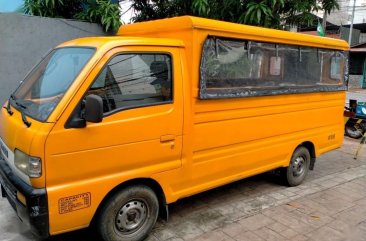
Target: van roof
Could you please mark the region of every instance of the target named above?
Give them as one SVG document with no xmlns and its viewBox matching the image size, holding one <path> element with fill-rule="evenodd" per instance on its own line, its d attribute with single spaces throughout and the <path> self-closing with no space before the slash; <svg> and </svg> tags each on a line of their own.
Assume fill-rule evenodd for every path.
<svg viewBox="0 0 366 241">
<path fill-rule="evenodd" d="M 120 46 L 143 45 L 164 46 L 168 46 L 183 47 L 184 45 L 183 41 L 175 39 L 154 38 L 138 37 L 130 37 L 113 36 L 109 37 L 90 37 L 80 38 L 68 41 L 59 45 L 58 47 L 82 46 L 87 47 L 101 48 L 104 47 L 109 49 Z"/>
<path fill-rule="evenodd" d="M 162 33 L 171 31 L 176 32 L 196 29 L 211 32 L 220 33 L 220 36 L 231 35 L 243 36 L 244 39 L 252 40 L 263 39 L 263 37 L 268 38 L 267 42 L 284 43 L 308 46 L 315 46 L 345 50 L 349 50 L 349 46 L 346 41 L 337 39 L 316 36 L 286 31 L 246 25 L 196 17 L 188 16 L 183 16 L 181 17 L 167 18 L 165 19 L 142 22 L 131 24 L 121 26 L 117 34 L 121 36 L 132 35 L 140 35 L 150 33 L 149 36 L 158 36 Z M 181 39 L 181 35 L 176 35 L 175 39 Z"/>
</svg>

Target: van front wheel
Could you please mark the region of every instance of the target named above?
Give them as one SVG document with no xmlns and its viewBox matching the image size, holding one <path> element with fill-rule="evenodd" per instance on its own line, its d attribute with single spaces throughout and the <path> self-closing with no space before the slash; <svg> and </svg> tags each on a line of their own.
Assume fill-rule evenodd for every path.
<svg viewBox="0 0 366 241">
<path fill-rule="evenodd" d="M 301 146 L 296 149 L 293 154 L 290 163 L 290 165 L 282 170 L 282 175 L 285 181 L 288 186 L 296 186 L 302 183 L 306 177 L 309 169 L 310 163 L 311 157 L 310 159 L 310 154 L 307 148 Z"/>
<path fill-rule="evenodd" d="M 110 197 L 102 207 L 98 221 L 98 228 L 102 238 L 106 241 L 137 241 L 142 240 L 147 237 L 157 220 L 159 208 L 159 202 L 153 190 L 146 186 L 139 185 L 126 188 L 116 193 Z"/>
</svg>

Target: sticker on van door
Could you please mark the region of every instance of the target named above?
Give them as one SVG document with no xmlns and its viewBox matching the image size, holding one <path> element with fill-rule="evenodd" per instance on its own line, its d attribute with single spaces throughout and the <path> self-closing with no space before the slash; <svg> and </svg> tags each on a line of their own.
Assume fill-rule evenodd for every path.
<svg viewBox="0 0 366 241">
<path fill-rule="evenodd" d="M 59 207 L 59 213 L 62 214 L 78 210 L 90 207 L 91 203 L 91 195 L 88 191 L 88 193 L 84 193 L 59 199 L 59 203 L 58 201 Z"/>
</svg>

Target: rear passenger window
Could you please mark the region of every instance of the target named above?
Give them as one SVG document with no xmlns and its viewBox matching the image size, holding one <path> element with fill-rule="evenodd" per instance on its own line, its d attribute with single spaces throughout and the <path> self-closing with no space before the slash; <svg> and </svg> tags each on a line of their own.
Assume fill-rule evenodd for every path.
<svg viewBox="0 0 366 241">
<path fill-rule="evenodd" d="M 312 47 L 262 42 L 249 40 L 232 39 L 210 36 L 208 36 L 203 45 L 200 67 L 200 88 L 199 99 L 231 98 L 288 94 L 321 92 L 342 91 L 346 89 L 344 80 L 347 76 L 347 53 L 342 51 Z"/>
<path fill-rule="evenodd" d="M 103 98 L 103 104 L 104 114 L 119 109 L 127 109 L 145 106 L 170 103 L 172 100 L 172 78 L 171 57 L 166 54 L 147 54 L 138 53 L 134 54 L 123 54 L 113 57 L 105 67 L 101 71 L 88 92 L 88 94 L 96 94 Z"/>
</svg>

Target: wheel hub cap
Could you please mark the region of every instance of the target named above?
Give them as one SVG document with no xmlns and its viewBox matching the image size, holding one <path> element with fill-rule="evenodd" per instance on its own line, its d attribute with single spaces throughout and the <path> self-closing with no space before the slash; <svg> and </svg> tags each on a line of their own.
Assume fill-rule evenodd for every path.
<svg viewBox="0 0 366 241">
<path fill-rule="evenodd" d="M 132 200 L 122 206 L 122 207 L 117 214 L 115 223 L 118 230 L 124 233 L 131 233 L 135 231 L 141 227 L 145 221 L 147 217 L 147 210 L 146 206 L 144 202 L 139 200 Z"/>
<path fill-rule="evenodd" d="M 295 176 L 299 176 L 303 174 L 305 170 L 305 161 L 304 157 L 300 156 L 301 157 L 297 157 L 293 163 L 292 168 L 294 177 Z"/>
</svg>

